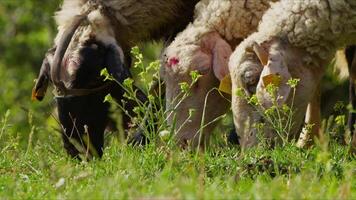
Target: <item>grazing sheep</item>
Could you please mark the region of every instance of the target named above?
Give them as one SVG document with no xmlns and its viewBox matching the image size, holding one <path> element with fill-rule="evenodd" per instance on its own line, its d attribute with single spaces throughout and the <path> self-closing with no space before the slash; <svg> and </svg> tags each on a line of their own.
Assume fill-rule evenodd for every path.
<svg viewBox="0 0 356 200">
<path fill-rule="evenodd" d="M 198 0 L 71 0 L 65 0 L 61 9 L 56 15 L 56 19 L 58 26 L 58 32 L 53 50 L 48 51 L 42 65 L 40 73 L 33 91 L 33 98 L 42 100 L 50 80 L 54 84 L 56 91 L 56 99 L 60 121 L 63 128 L 63 139 L 65 148 L 71 156 L 78 157 L 79 151 L 70 140 L 74 140 L 81 145 L 89 149 L 91 154 L 101 156 L 102 154 L 104 130 L 108 120 L 108 104 L 103 103 L 104 96 L 109 93 L 121 103 L 123 92 L 118 85 L 111 82 L 104 82 L 100 74 L 101 69 L 106 68 L 118 82 L 122 82 L 125 78 L 131 77 L 127 66 L 131 63 L 128 54 L 132 46 L 139 42 L 157 39 L 164 39 L 168 40 L 184 27 L 192 18 L 194 6 Z M 142 102 L 146 99 L 142 92 L 138 91 L 138 97 Z M 89 143 L 83 138 L 85 134 L 89 135 Z M 129 101 L 128 106 L 134 107 Z"/>
<path fill-rule="evenodd" d="M 236 95 L 236 90 L 241 87 L 247 95 L 256 94 L 260 104 L 263 108 L 270 108 L 273 103 L 271 97 L 265 89 L 269 84 L 268 77 L 278 77 L 277 104 L 281 105 L 286 103 L 290 105 L 294 101 L 294 111 L 293 126 L 290 133 L 289 139 L 298 139 L 308 103 L 314 106 L 310 106 L 310 119 L 317 119 L 317 109 L 311 109 L 318 104 L 318 88 L 326 67 L 330 62 L 339 48 L 356 43 L 356 0 L 340 0 L 336 1 L 324 0 L 311 0 L 299 1 L 281 0 L 280 2 L 274 3 L 264 16 L 257 32 L 251 35 L 239 45 L 230 58 L 229 67 L 231 75 L 233 96 L 232 105 L 235 125 L 241 137 L 242 146 L 248 147 L 257 143 L 256 135 L 257 131 L 252 124 L 261 122 L 265 120 L 257 109 L 248 104 L 244 99 Z M 276 133 L 267 122 L 263 131 L 267 139 L 276 140 Z M 294 98 L 290 88 L 287 84 L 289 78 L 296 78 L 300 79 Z M 252 73 L 254 78 L 246 82 L 246 77 L 251 77 Z"/>
<path fill-rule="evenodd" d="M 195 20 L 182 32 L 174 40 L 165 50 L 163 54 L 163 63 L 162 74 L 165 80 L 166 88 L 166 110 L 170 111 L 174 110 L 176 114 L 169 117 L 168 125 L 175 125 L 176 133 L 178 141 L 183 144 L 192 139 L 193 145 L 202 144 L 208 139 L 208 136 L 215 126 L 214 119 L 226 113 L 230 105 L 226 97 L 216 90 L 212 89 L 219 87 L 219 83 L 229 74 L 228 67 L 228 59 L 232 53 L 232 49 L 250 34 L 257 30 L 258 24 L 263 14 L 270 6 L 270 2 L 274 2 L 277 0 L 256 0 L 252 1 L 240 0 L 202 0 L 197 4 L 195 12 Z M 179 83 L 184 82 L 191 83 L 190 72 L 196 70 L 202 75 L 190 90 L 191 95 L 181 101 L 182 94 Z M 195 109 L 194 115 L 190 116 L 190 109 Z M 202 125 L 207 125 L 204 129 L 200 129 Z"/>
</svg>

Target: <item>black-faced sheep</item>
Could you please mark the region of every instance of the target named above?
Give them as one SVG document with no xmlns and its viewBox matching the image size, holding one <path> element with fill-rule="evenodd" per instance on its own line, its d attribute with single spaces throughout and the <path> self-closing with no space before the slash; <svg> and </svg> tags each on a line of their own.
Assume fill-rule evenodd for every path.
<svg viewBox="0 0 356 200">
<path fill-rule="evenodd" d="M 55 48 L 47 53 L 43 63 L 39 77 L 33 91 L 33 97 L 40 100 L 44 97 L 49 81 L 55 85 L 59 117 L 63 130 L 64 145 L 69 154 L 75 157 L 79 153 L 77 148 L 69 141 L 73 139 L 87 148 L 88 141 L 83 141 L 83 135 L 88 134 L 90 143 L 95 147 L 90 149 L 92 154 L 96 153 L 101 157 L 103 145 L 103 134 L 108 118 L 108 104 L 103 103 L 104 96 L 110 92 L 116 99 L 121 100 L 123 92 L 118 85 L 104 82 L 100 74 L 101 69 L 106 68 L 111 75 L 119 82 L 130 76 L 128 68 L 130 63 L 128 54 L 132 46 L 139 42 L 157 39 L 169 39 L 186 25 L 192 17 L 194 6 L 198 0 L 144 0 L 140 1 L 134 0 L 65 0 L 61 9 L 56 15 L 56 19 L 58 26 L 58 32 L 55 42 Z M 138 97 L 142 102 L 146 99 L 141 92 Z"/>
<path fill-rule="evenodd" d="M 278 77 L 277 104 L 281 105 L 286 103 L 291 106 L 294 101 L 294 110 L 293 125 L 288 139 L 298 139 L 308 102 L 318 102 L 317 89 L 326 67 L 334 56 L 337 49 L 352 44 L 356 44 L 356 0 L 340 0 L 336 1 L 326 0 L 315 0 L 296 1 L 282 0 L 273 5 L 264 16 L 257 32 L 250 36 L 240 44 L 232 55 L 229 63 L 229 67 L 231 75 L 233 96 L 232 103 L 235 125 L 241 137 L 243 146 L 247 147 L 257 143 L 257 130 L 251 125 L 255 123 L 264 122 L 262 114 L 235 93 L 241 87 L 247 95 L 255 94 L 263 110 L 272 106 L 273 100 L 266 89 L 269 83 L 266 78 L 272 75 Z M 275 132 L 268 123 L 264 127 L 263 132 L 266 138 L 273 140 L 277 138 Z M 291 77 L 300 79 L 295 96 L 287 82 Z M 247 83 L 244 77 L 249 76 L 258 77 Z M 257 90 L 250 90 L 248 86 Z"/>
</svg>

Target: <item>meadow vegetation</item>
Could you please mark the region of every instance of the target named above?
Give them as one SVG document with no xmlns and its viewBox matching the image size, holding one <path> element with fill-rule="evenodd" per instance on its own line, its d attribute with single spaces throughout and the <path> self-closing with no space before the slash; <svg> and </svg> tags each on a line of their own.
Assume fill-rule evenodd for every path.
<svg viewBox="0 0 356 200">
<path fill-rule="evenodd" d="M 31 90 L 45 52 L 50 46 L 55 33 L 54 23 L 51 16 L 59 4 L 59 0 L 37 1 L 21 1 L 5 0 L 0 2 L 0 77 L 2 81 L 0 89 L 0 199 L 117 199 L 150 198 L 173 199 L 350 199 L 356 199 L 356 159 L 342 139 L 347 131 L 345 118 L 347 109 L 345 84 L 336 77 L 330 69 L 323 83 L 323 93 L 330 96 L 330 91 L 342 91 L 340 96 L 334 92 L 333 98 L 323 101 L 323 110 L 324 116 L 323 129 L 324 137 L 317 141 L 315 145 L 309 148 L 297 148 L 294 142 L 283 140 L 283 144 L 272 149 L 263 141 L 259 146 L 243 151 L 236 145 L 232 145 L 227 142 L 227 134 L 232 126 L 231 114 L 222 115 L 222 122 L 212 135 L 210 143 L 204 151 L 193 149 L 182 149 L 175 144 L 171 127 L 165 125 L 167 114 L 175 115 L 174 111 L 164 111 L 163 107 L 164 101 L 157 95 L 149 96 L 149 102 L 141 105 L 135 110 L 138 115 L 132 122 L 144 127 L 145 134 L 150 138 L 151 143 L 144 147 L 133 147 L 129 145 L 122 131 L 107 133 L 103 159 L 94 159 L 89 162 L 73 160 L 66 154 L 62 145 L 60 131 L 54 108 L 55 103 L 49 91 L 45 101 L 40 103 L 31 101 Z M 136 47 L 132 52 L 135 59 L 134 76 L 135 82 L 147 93 L 153 78 L 160 80 L 158 72 L 159 64 L 156 60 L 159 54 L 160 44 L 140 44 L 141 52 Z M 288 135 L 288 129 L 284 127 L 276 120 L 273 111 L 265 113 L 280 131 L 281 135 Z M 112 103 L 113 117 L 119 120 L 122 107 L 107 96 L 106 100 Z M 182 99 L 189 94 L 190 84 L 181 83 Z M 130 86 L 133 82 L 129 80 L 122 85 L 128 90 L 127 95 L 132 97 L 134 91 L 130 91 Z M 141 124 L 143 120 L 148 118 L 152 121 L 149 125 Z M 191 73 L 193 80 L 199 78 L 197 74 Z M 155 127 L 153 118 L 159 118 Z M 102 74 L 110 78 L 104 70 Z M 291 110 L 286 108 L 287 115 Z"/>
<path fill-rule="evenodd" d="M 36 108 L 18 110 L 9 108 L 3 115 L 0 126 L 0 174 L 0 198 L 22 198 L 30 199 L 47 198 L 58 198 L 62 199 L 85 198 L 94 199 L 109 198 L 144 198 L 142 197 L 185 199 L 226 199 L 234 198 L 271 199 L 275 198 L 332 199 L 351 199 L 356 197 L 355 159 L 349 152 L 349 147 L 340 144 L 338 137 L 345 132 L 345 122 L 337 117 L 324 122 L 324 136 L 314 147 L 307 149 L 297 148 L 295 144 L 282 137 L 283 145 L 271 149 L 264 141 L 257 147 L 247 150 L 228 144 L 226 137 L 226 126 L 216 130 L 209 146 L 203 151 L 192 149 L 183 150 L 175 144 L 172 130 L 164 126 L 165 116 L 175 112 L 167 113 L 159 106 L 163 104 L 163 100 L 151 95 L 147 104 L 141 104 L 136 110 L 138 116 L 132 119 L 139 124 L 148 117 L 151 123 L 143 128 L 151 143 L 144 147 L 131 147 L 120 134 L 108 133 L 106 148 L 103 158 L 85 162 L 70 159 L 64 152 L 55 115 L 35 113 Z M 147 74 L 151 74 L 150 69 L 156 71 L 159 65 L 156 61 L 145 66 L 142 55 L 136 47 L 132 52 L 136 58 L 135 67 L 145 86 L 152 81 Z M 12 112 L 24 112 L 27 120 L 24 125 L 29 128 L 18 129 L 18 123 Z M 134 81 L 128 80 L 121 85 L 127 90 L 127 97 L 135 96 L 131 86 Z M 104 100 L 112 102 L 113 110 L 125 109 L 108 96 Z M 182 84 L 183 99 L 192 85 Z M 225 114 L 222 124 L 231 124 L 231 119 Z M 153 121 L 157 116 L 162 126 L 154 126 Z M 45 113 L 51 113 L 53 108 L 49 107 Z M 110 75 L 103 71 L 103 75 L 110 79 Z M 192 79 L 200 78 L 192 72 Z M 49 118 L 44 122 L 38 116 Z M 166 135 L 159 134 L 168 130 Z M 270 120 L 275 120 L 270 113 Z"/>
</svg>

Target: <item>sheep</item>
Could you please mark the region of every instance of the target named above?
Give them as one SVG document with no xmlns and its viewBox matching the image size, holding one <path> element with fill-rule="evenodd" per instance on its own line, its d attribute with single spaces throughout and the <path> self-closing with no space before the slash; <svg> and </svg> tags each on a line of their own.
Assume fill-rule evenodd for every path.
<svg viewBox="0 0 356 200">
<path fill-rule="evenodd" d="M 105 95 L 109 93 L 120 102 L 123 97 L 123 92 L 119 86 L 110 82 L 104 82 L 100 74 L 101 69 L 106 68 L 116 81 L 121 82 L 130 76 L 128 65 L 130 65 L 129 52 L 132 46 L 139 42 L 162 39 L 168 40 L 184 27 L 192 18 L 194 6 L 198 0 L 102 0 L 65 0 L 60 11 L 57 12 L 55 17 L 58 27 L 58 33 L 55 39 L 55 47 L 49 51 L 46 55 L 33 91 L 33 98 L 39 100 L 43 99 L 50 81 L 55 86 L 56 100 L 58 107 L 59 119 L 63 129 L 63 135 L 64 147 L 71 156 L 78 157 L 79 151 L 71 141 L 89 149 L 91 155 L 103 156 L 103 133 L 108 120 L 108 104 L 103 102 Z M 138 99 L 143 102 L 146 98 L 144 94 L 138 90 Z M 129 103 L 128 113 L 135 104 Z M 89 134 L 89 143 L 83 136 Z"/>
<path fill-rule="evenodd" d="M 208 136 L 215 126 L 215 119 L 226 113 L 230 106 L 228 94 L 223 94 L 218 91 L 213 89 L 219 87 L 219 83 L 228 79 L 228 59 L 232 53 L 232 49 L 250 34 L 257 30 L 257 26 L 265 11 L 270 7 L 270 3 L 277 0 L 256 0 L 252 1 L 240 0 L 202 0 L 196 5 L 194 21 L 187 26 L 163 52 L 161 73 L 164 78 L 166 86 L 166 108 L 167 112 L 173 111 L 177 114 L 171 115 L 168 119 L 168 125 L 175 126 L 178 143 L 185 145 L 189 140 L 193 146 L 205 144 L 209 137 Z M 182 100 L 178 100 L 182 95 L 179 83 L 184 82 L 191 83 L 190 71 L 197 71 L 202 75 L 190 90 L 191 95 Z M 194 115 L 191 115 L 190 109 L 195 109 Z M 206 126 L 202 130 L 201 125 Z"/>
<path fill-rule="evenodd" d="M 293 125 L 288 139 L 298 139 L 308 103 L 310 104 L 307 118 L 318 121 L 318 96 L 318 88 L 326 66 L 333 59 L 337 49 L 356 43 L 356 0 L 341 0 L 335 1 L 323 0 L 313 1 L 315 0 L 296 1 L 282 0 L 273 4 L 263 17 L 257 32 L 253 33 L 238 46 L 230 57 L 229 66 L 232 84 L 232 107 L 235 125 L 241 137 L 241 145 L 246 148 L 257 144 L 257 130 L 252 124 L 265 122 L 260 110 L 247 103 L 247 101 L 236 93 L 240 87 L 248 95 L 255 94 L 263 111 L 273 105 L 273 101 L 266 88 L 270 83 L 274 83 L 279 88 L 276 92 L 278 106 L 285 104 L 290 105 L 294 101 L 294 112 Z M 265 137 L 273 141 L 280 142 L 270 124 L 264 126 L 263 132 Z M 286 83 L 291 77 L 300 79 L 294 98 L 290 88 Z M 269 81 L 267 77 L 275 77 L 279 81 Z M 251 73 L 254 79 L 246 82 L 245 77 L 251 77 Z"/>
</svg>

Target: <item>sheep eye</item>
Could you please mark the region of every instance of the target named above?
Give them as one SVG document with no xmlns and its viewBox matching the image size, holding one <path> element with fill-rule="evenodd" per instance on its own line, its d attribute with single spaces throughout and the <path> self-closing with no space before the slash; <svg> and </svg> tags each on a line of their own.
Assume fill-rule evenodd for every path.
<svg viewBox="0 0 356 200">
<path fill-rule="evenodd" d="M 210 70 L 210 68 L 209 67 L 201 66 L 202 67 L 197 67 L 196 70 L 200 73 L 198 74 L 204 75 L 208 74 Z"/>
</svg>

